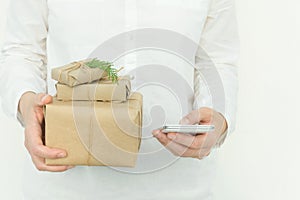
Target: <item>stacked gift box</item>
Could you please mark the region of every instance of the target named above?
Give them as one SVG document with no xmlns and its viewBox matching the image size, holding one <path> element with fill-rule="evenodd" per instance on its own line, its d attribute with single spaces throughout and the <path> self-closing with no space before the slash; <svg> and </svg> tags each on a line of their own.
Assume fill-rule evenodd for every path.
<svg viewBox="0 0 300 200">
<path fill-rule="evenodd" d="M 47 146 L 66 150 L 68 154 L 66 158 L 52 159 L 46 159 L 46 164 L 51 165 L 65 165 L 114 166 L 134 167 L 136 162 L 141 140 L 142 114 L 142 94 L 135 92 L 131 92 L 130 78 L 126 77 L 119 77 L 112 79 L 107 68 L 89 67 L 86 61 L 79 61 L 52 70 L 52 78 L 57 81 L 56 87 L 57 93 L 52 103 L 47 105 L 45 109 L 45 141 Z"/>
</svg>

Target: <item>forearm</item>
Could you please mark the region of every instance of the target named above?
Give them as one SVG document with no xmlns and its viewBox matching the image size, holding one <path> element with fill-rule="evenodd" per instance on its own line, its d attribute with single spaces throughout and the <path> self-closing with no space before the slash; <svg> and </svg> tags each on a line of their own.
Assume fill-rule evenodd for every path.
<svg viewBox="0 0 300 200">
<path fill-rule="evenodd" d="M 47 0 L 12 0 L 9 7 L 7 19 L 6 35 L 1 52 L 0 63 L 0 95 L 2 99 L 3 111 L 9 116 L 20 119 L 19 116 L 18 107 L 20 107 L 19 111 L 21 111 L 25 117 L 25 109 L 23 109 L 23 103 L 20 102 L 21 96 L 29 91 L 36 93 L 46 93 L 46 79 L 47 73 L 46 64 L 47 62 L 46 43 L 48 27 L 47 20 Z"/>
</svg>

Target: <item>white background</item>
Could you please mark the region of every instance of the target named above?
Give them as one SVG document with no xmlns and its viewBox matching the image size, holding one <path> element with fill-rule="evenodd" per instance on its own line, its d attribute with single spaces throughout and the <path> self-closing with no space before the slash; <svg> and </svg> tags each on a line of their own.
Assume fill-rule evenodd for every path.
<svg viewBox="0 0 300 200">
<path fill-rule="evenodd" d="M 300 82 L 300 64 L 299 60 L 300 54 L 300 2 L 296 0 L 236 0 L 239 25 L 242 46 L 239 73 L 240 86 L 238 120 L 236 131 L 225 143 L 220 153 L 218 176 L 218 181 L 215 189 L 216 200 L 261 200 L 266 199 L 279 200 L 286 199 L 291 200 L 300 199 L 299 190 L 300 180 L 300 156 L 296 153 L 300 150 L 297 146 L 300 139 L 299 117 L 300 109 L 300 92 L 299 88 Z M 0 168 L 0 199 L 16 200 L 21 199 L 22 182 L 22 160 L 27 155 L 23 143 L 23 130 L 14 120 L 6 118 L 0 110 L 0 157 L 1 161 Z M 0 0 L 0 45 L 3 41 L 3 37 L 8 0 Z"/>
</svg>

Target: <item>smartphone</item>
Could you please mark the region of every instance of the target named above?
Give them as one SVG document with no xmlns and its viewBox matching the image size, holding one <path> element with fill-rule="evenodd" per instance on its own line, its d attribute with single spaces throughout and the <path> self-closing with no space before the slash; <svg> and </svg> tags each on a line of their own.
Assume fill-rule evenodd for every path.
<svg viewBox="0 0 300 200">
<path fill-rule="evenodd" d="M 175 132 L 180 133 L 190 134 L 192 135 L 203 134 L 209 132 L 214 131 L 215 127 L 214 125 L 166 125 L 161 128 L 161 129 L 163 133 Z"/>
</svg>

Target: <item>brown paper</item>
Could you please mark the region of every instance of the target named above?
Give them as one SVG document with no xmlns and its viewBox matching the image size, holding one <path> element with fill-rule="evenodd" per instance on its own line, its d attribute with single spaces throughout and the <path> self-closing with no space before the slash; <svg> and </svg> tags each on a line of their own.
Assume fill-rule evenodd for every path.
<svg viewBox="0 0 300 200">
<path fill-rule="evenodd" d="M 66 101 L 75 100 L 89 100 L 112 101 L 126 101 L 128 98 L 131 89 L 130 80 L 126 79 L 120 79 L 117 83 L 113 83 L 110 81 L 106 81 L 102 80 L 98 82 L 94 83 L 79 85 L 74 87 L 70 87 L 70 86 L 58 83 L 56 84 L 57 94 L 57 99 L 60 100 Z"/>
<path fill-rule="evenodd" d="M 85 65 L 83 60 L 79 62 L 74 62 L 64 66 L 52 69 L 52 78 L 60 83 L 68 85 L 71 87 L 82 84 L 86 83 L 90 83 L 97 80 L 100 80 L 102 77 L 107 76 L 107 73 L 103 70 L 99 68 L 91 68 Z"/>
<path fill-rule="evenodd" d="M 109 102 L 87 101 L 69 101 L 65 102 L 54 99 L 52 104 L 46 105 L 45 116 L 45 133 L 46 145 L 50 147 L 65 149 L 69 155 L 66 158 L 56 159 L 46 159 L 46 165 L 96 165 L 117 166 L 134 167 L 136 162 L 138 150 L 139 150 L 141 139 L 142 115 L 142 96 L 138 93 L 133 93 L 126 102 Z"/>
</svg>

